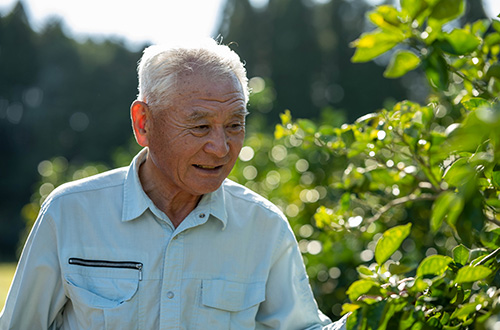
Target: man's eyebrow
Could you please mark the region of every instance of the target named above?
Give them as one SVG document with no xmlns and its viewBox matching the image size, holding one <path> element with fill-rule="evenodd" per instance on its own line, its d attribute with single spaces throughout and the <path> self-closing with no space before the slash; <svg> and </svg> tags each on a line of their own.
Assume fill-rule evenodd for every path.
<svg viewBox="0 0 500 330">
<path fill-rule="evenodd" d="M 196 110 L 192 112 L 186 118 L 188 122 L 196 122 L 210 116 L 210 113 L 207 111 Z"/>
<path fill-rule="evenodd" d="M 244 108 L 234 112 L 233 114 L 234 116 L 245 117 L 249 115 L 249 112 L 246 107 Z"/>
</svg>

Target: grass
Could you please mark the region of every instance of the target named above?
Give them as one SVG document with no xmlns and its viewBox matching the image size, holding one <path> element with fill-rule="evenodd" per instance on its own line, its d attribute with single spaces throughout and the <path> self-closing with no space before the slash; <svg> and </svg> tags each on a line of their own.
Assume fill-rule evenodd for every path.
<svg viewBox="0 0 500 330">
<path fill-rule="evenodd" d="M 16 263 L 0 263 L 0 310 L 3 309 L 3 308 L 8 291 L 15 271 L 16 265 Z"/>
</svg>

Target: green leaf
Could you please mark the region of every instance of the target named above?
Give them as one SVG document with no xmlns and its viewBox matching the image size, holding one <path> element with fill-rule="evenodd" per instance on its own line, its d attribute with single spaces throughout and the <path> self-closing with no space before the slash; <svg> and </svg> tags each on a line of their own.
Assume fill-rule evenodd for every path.
<svg viewBox="0 0 500 330">
<path fill-rule="evenodd" d="M 464 199 L 461 195 L 452 193 L 452 197 L 449 199 L 448 204 L 448 213 L 446 217 L 446 220 L 448 224 L 454 227 L 458 219 L 464 208 L 464 203 L 465 205 Z"/>
<path fill-rule="evenodd" d="M 434 316 L 427 319 L 426 324 L 432 328 L 430 329 L 438 329 L 440 325 L 440 322 L 438 317 L 436 316 Z"/>
<path fill-rule="evenodd" d="M 400 33 L 394 33 L 382 30 L 376 30 L 371 32 L 362 34 L 360 38 L 351 43 L 351 47 L 355 47 L 356 49 L 355 53 L 352 58 L 351 61 L 355 63 L 367 62 L 375 58 L 391 49 L 406 38 L 404 34 Z"/>
<path fill-rule="evenodd" d="M 282 125 L 285 126 L 292 123 L 292 118 L 290 110 L 285 110 L 285 112 L 280 114 L 280 117 Z"/>
<path fill-rule="evenodd" d="M 485 246 L 492 249 L 496 249 L 500 247 L 500 228 L 497 228 L 490 231 L 485 232 L 481 232 L 480 237 L 480 239 L 484 246 Z"/>
<path fill-rule="evenodd" d="M 362 328 L 363 316 L 360 310 L 354 310 L 347 318 L 345 326 L 346 330 L 354 330 L 367 329 L 363 327 Z"/>
<path fill-rule="evenodd" d="M 283 127 L 282 125 L 278 124 L 276 124 L 274 134 L 275 139 L 278 140 L 282 138 L 287 135 L 288 130 Z"/>
<path fill-rule="evenodd" d="M 466 265 L 467 261 L 468 263 L 469 255 L 469 251 L 466 247 L 461 244 L 453 249 L 453 258 L 455 262 L 462 265 Z"/>
<path fill-rule="evenodd" d="M 386 330 L 382 327 L 379 328 L 379 324 L 383 317 L 386 311 L 389 311 L 386 307 L 387 303 L 387 300 L 381 300 L 383 301 L 379 301 L 372 305 L 368 307 L 365 315 L 366 319 L 366 323 L 367 329 L 375 329 Z"/>
<path fill-rule="evenodd" d="M 423 67 L 427 78 L 432 87 L 445 92 L 448 88 L 449 78 L 448 64 L 444 58 L 437 52 L 433 52 L 428 58 L 423 61 Z"/>
<path fill-rule="evenodd" d="M 351 204 L 351 194 L 347 192 L 341 196 L 340 204 L 341 206 L 341 210 L 346 211 L 348 210 Z"/>
<path fill-rule="evenodd" d="M 370 280 L 366 280 L 362 279 L 363 280 L 358 280 L 352 283 L 351 285 L 346 292 L 349 298 L 352 302 L 356 301 L 359 297 L 369 292 L 373 287 L 377 287 L 378 289 L 379 284 Z"/>
<path fill-rule="evenodd" d="M 408 72 L 415 69 L 419 66 L 421 62 L 419 57 L 412 52 L 408 51 L 397 51 L 393 56 L 387 68 L 384 73 L 384 77 L 389 78 L 396 78 L 400 77 L 404 75 Z"/>
<path fill-rule="evenodd" d="M 429 17 L 430 19 L 434 19 L 441 22 L 447 22 L 452 20 L 458 17 L 463 13 L 465 4 L 465 0 L 440 0 L 434 7 Z"/>
<path fill-rule="evenodd" d="M 499 79 L 500 79 L 500 63 L 494 63 L 489 67 L 487 72 L 486 74 L 486 78 L 489 79 L 492 77 Z M 499 34 L 498 42 L 500 43 L 500 36 Z"/>
<path fill-rule="evenodd" d="M 305 132 L 309 134 L 313 134 L 316 132 L 317 128 L 317 127 L 314 122 L 308 119 L 298 119 L 297 122 L 298 126 Z"/>
<path fill-rule="evenodd" d="M 330 136 L 335 135 L 335 128 L 329 125 L 321 125 L 318 130 L 321 135 L 325 136 Z"/>
<path fill-rule="evenodd" d="M 399 329 L 411 329 L 411 327 L 416 320 L 414 313 L 416 313 L 412 310 L 405 310 L 402 314 L 401 318 L 398 321 L 399 325 Z"/>
<path fill-rule="evenodd" d="M 464 301 L 465 295 L 464 290 L 463 288 L 459 286 L 454 286 L 451 291 L 452 295 L 453 298 L 450 301 L 451 304 L 460 304 Z"/>
<path fill-rule="evenodd" d="M 494 171 L 493 173 L 492 171 L 491 181 L 494 186 L 498 189 L 500 189 L 500 171 Z"/>
<path fill-rule="evenodd" d="M 341 137 L 344 142 L 346 147 L 349 148 L 355 140 L 355 138 L 353 130 L 350 127 L 349 129 L 343 130 L 341 134 Z"/>
<path fill-rule="evenodd" d="M 358 273 L 362 275 L 370 276 L 374 275 L 374 272 L 367 267 L 363 265 L 361 265 L 357 267 L 357 269 Z"/>
<path fill-rule="evenodd" d="M 484 107 L 491 107 L 491 103 L 486 100 L 482 98 L 471 98 L 466 101 L 461 102 L 461 103 L 464 107 L 466 109 L 469 111 L 473 111 L 479 108 Z"/>
<path fill-rule="evenodd" d="M 495 212 L 500 213 L 500 199 L 496 198 L 489 198 L 485 201 L 488 206 L 493 208 L 494 210 L 495 208 Z M 498 187 L 495 188 L 499 189 Z"/>
<path fill-rule="evenodd" d="M 478 305 L 481 306 L 480 304 L 476 303 L 470 303 L 462 306 L 454 311 L 451 317 L 451 319 L 458 319 L 464 321 L 468 319 L 470 314 L 474 313 L 477 311 Z"/>
<path fill-rule="evenodd" d="M 342 306 L 342 315 L 347 314 L 345 313 L 353 312 L 361 307 L 359 304 L 345 303 Z"/>
<path fill-rule="evenodd" d="M 462 29 L 455 29 L 449 33 L 443 34 L 442 42 L 440 46 L 442 50 L 448 53 L 455 55 L 465 55 L 470 53 L 475 50 L 481 44 L 481 40 L 470 32 L 466 30 Z"/>
<path fill-rule="evenodd" d="M 401 23 L 400 17 L 400 13 L 398 11 L 394 6 L 388 5 L 381 5 L 376 7 L 375 11 L 371 12 L 380 15 L 377 17 L 375 17 L 375 21 L 372 20 L 373 23 L 383 28 L 387 26 L 387 24 L 389 24 L 393 26 L 399 26 Z M 382 18 L 384 22 L 381 22 L 379 19 L 380 16 L 381 19 Z"/>
<path fill-rule="evenodd" d="M 338 218 L 335 217 L 332 210 L 327 208 L 321 205 L 314 215 L 314 219 L 316 223 L 317 226 L 321 228 L 322 227 L 334 224 L 334 223 L 337 224 Z"/>
<path fill-rule="evenodd" d="M 434 275 L 442 275 L 447 269 L 449 264 L 454 260 L 447 256 L 437 255 L 433 255 L 428 257 L 427 257 L 422 261 L 417 269 L 416 276 Z"/>
<path fill-rule="evenodd" d="M 492 274 L 492 270 L 484 266 L 480 265 L 478 266 L 466 266 L 460 269 L 459 270 L 457 275 L 455 279 L 455 283 L 462 284 L 460 283 L 474 282 L 479 280 L 483 280 Z"/>
<path fill-rule="evenodd" d="M 498 49 L 498 45 L 500 42 L 500 33 L 490 33 L 484 37 L 484 41 L 483 41 L 485 46 L 493 48 L 492 49 L 492 52 L 495 48 Z M 496 51 L 497 53 L 499 52 L 497 51 Z"/>
<path fill-rule="evenodd" d="M 376 262 L 380 265 L 390 258 L 390 256 L 397 250 L 404 240 L 410 233 L 411 227 L 411 223 L 407 223 L 409 224 L 394 227 L 389 229 L 383 233 L 383 235 L 377 243 L 375 250 L 375 256 Z"/>
<path fill-rule="evenodd" d="M 401 3 L 402 11 L 411 17 L 411 21 L 414 19 L 427 8 L 428 5 L 426 1 L 420 0 L 401 0 Z"/>
<path fill-rule="evenodd" d="M 483 259 L 488 255 L 488 253 L 487 249 L 483 248 L 475 248 L 477 249 L 472 249 L 470 252 L 471 265 L 475 265 Z"/>
<path fill-rule="evenodd" d="M 451 191 L 445 191 L 440 195 L 434 203 L 432 207 L 431 219 L 430 221 L 431 229 L 434 233 L 440 228 L 442 224 L 445 217 L 450 225 L 454 226 L 458 217 L 461 213 L 464 206 L 464 202 L 463 198 L 459 195 Z"/>
<path fill-rule="evenodd" d="M 454 187 L 458 187 L 463 185 L 466 181 L 472 177 L 475 173 L 474 169 L 472 169 L 468 162 L 468 159 L 464 158 L 459 158 L 450 166 L 446 170 L 443 176 L 443 178 L 449 186 Z"/>
<path fill-rule="evenodd" d="M 481 36 L 485 35 L 484 34 L 488 29 L 490 25 L 489 19 L 481 19 L 479 20 L 478 20 L 472 24 L 472 32 L 476 35 Z"/>
<path fill-rule="evenodd" d="M 404 274 L 409 272 L 415 269 L 415 266 L 397 263 L 391 263 L 389 266 L 389 272 L 394 275 L 400 274 Z"/>
<path fill-rule="evenodd" d="M 412 292 L 417 293 L 422 292 L 428 289 L 432 284 L 432 282 L 428 279 L 424 279 L 421 277 L 417 277 L 415 280 L 414 284 L 410 289 Z"/>
<path fill-rule="evenodd" d="M 496 31 L 500 33 L 500 21 L 494 20 L 492 20 L 492 26 Z M 500 14 L 496 17 L 499 17 L 500 19 Z"/>
</svg>

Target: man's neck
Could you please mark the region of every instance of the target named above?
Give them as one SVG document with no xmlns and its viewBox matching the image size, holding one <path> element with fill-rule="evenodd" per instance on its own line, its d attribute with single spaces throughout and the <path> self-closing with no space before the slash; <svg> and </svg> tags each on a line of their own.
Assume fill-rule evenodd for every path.
<svg viewBox="0 0 500 330">
<path fill-rule="evenodd" d="M 162 176 L 150 161 L 147 160 L 139 166 L 139 178 L 144 191 L 152 201 L 161 211 L 165 213 L 176 229 L 180 224 L 198 204 L 202 196 L 193 195 L 183 191 L 177 191 L 170 186 L 165 184 L 163 179 L 161 181 Z"/>
</svg>

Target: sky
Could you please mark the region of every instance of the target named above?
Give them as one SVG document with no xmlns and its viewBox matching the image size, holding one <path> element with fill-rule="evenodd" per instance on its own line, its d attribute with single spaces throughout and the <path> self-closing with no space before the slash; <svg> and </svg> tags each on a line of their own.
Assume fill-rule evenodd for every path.
<svg viewBox="0 0 500 330">
<path fill-rule="evenodd" d="M 186 37 L 215 36 L 218 23 L 221 17 L 225 0 L 78 0 L 23 0 L 29 18 L 33 28 L 37 31 L 44 25 L 48 18 L 56 16 L 62 18 L 67 32 L 70 36 L 79 39 L 84 39 L 89 36 L 96 38 L 101 37 L 117 37 L 124 40 L 131 48 L 142 46 L 145 42 L 156 43 L 163 43 Z M 487 0 L 484 7 L 492 18 L 500 13 L 500 0 Z M 0 0 L 0 15 L 8 13 L 17 2 L 17 0 Z M 267 0 L 250 0 L 256 6 L 262 5 Z M 375 4 L 381 0 L 368 0 Z M 319 2 L 324 2 L 327 0 L 315 0 Z"/>
<path fill-rule="evenodd" d="M 213 36 L 221 13 L 224 0 L 84 0 L 23 0 L 32 27 L 37 31 L 44 25 L 48 18 L 56 16 L 62 18 L 66 31 L 70 36 L 82 39 L 89 35 L 95 37 L 101 36 L 105 37 L 116 36 L 126 40 L 130 46 L 141 46 L 144 42 L 161 43 L 187 36 L 191 37 L 200 36 Z M 10 11 L 18 0 L 0 0 L 0 13 L 4 15 Z"/>
</svg>

